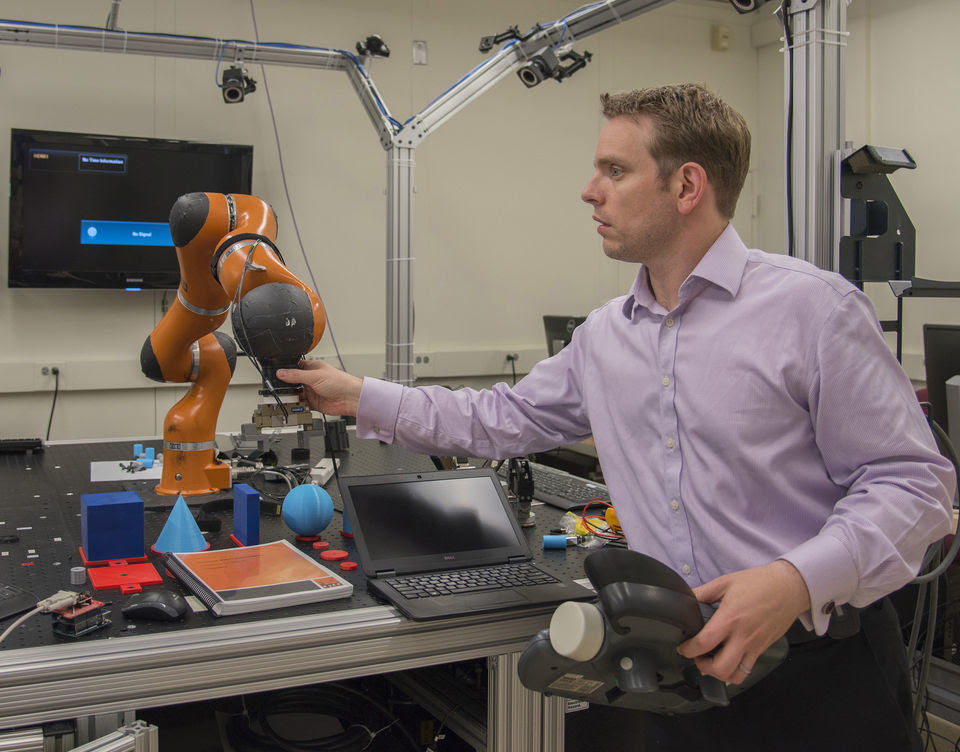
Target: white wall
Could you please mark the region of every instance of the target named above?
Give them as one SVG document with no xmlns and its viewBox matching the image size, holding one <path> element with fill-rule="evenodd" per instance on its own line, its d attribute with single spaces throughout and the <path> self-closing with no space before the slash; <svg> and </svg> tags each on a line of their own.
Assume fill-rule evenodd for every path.
<svg viewBox="0 0 960 752">
<path fill-rule="evenodd" d="M 960 112 L 957 78 L 960 67 L 960 52 L 953 32 L 960 23 L 960 4 L 947 0 L 914 0 L 911 4 L 886 0 L 872 0 L 865 4 L 863 17 L 853 19 L 850 30 L 857 35 L 850 49 L 851 68 L 848 74 L 848 131 L 856 146 L 866 143 L 907 148 L 918 164 L 916 171 L 900 170 L 889 177 L 917 230 L 916 273 L 919 277 L 960 281 L 960 246 L 957 241 L 955 184 L 960 162 L 955 146 Z M 913 299 L 904 303 L 904 366 L 913 378 L 923 379 L 922 325 L 927 322 L 960 323 L 960 299 Z M 885 308 L 891 318 L 896 314 L 888 290 L 873 295 L 879 309 Z"/>
<path fill-rule="evenodd" d="M 952 32 L 960 21 L 960 4 L 952 0 L 853 0 L 848 9 L 848 45 L 846 49 L 846 137 L 856 149 L 866 143 L 907 149 L 919 165 L 915 171 L 900 170 L 889 177 L 917 230 L 916 274 L 920 277 L 960 281 L 960 256 L 956 245 L 954 183 L 960 161 L 953 146 L 960 110 L 956 81 L 960 65 L 960 52 Z M 754 149 L 754 170 L 764 178 L 757 243 L 771 250 L 783 246 L 783 139 L 783 77 L 778 25 L 772 20 L 759 22 L 752 28 L 759 61 L 757 122 L 761 124 L 760 141 Z M 904 305 L 903 366 L 912 379 L 923 380 L 922 325 L 927 322 L 960 323 L 960 302 L 956 299 L 906 299 Z M 881 319 L 896 318 L 896 302 L 885 283 L 866 285 Z M 887 335 L 892 348 L 896 339 Z"/>
<path fill-rule="evenodd" d="M 627 289 L 636 269 L 606 260 L 579 192 L 589 173 L 599 126 L 598 99 L 600 92 L 687 80 L 701 80 L 717 90 L 756 124 L 756 51 L 749 40 L 752 17 L 737 16 L 726 3 L 690 0 L 654 11 L 577 44 L 595 55 L 594 63 L 560 86 L 551 81 L 529 91 L 513 78 L 500 84 L 434 133 L 417 151 L 414 228 L 416 353 L 426 360 L 417 377 L 456 384 L 476 375 L 510 376 L 505 353 L 520 352 L 522 372 L 543 355 L 542 313 L 581 314 Z M 347 368 L 359 374 L 382 374 L 384 332 L 385 156 L 344 74 L 270 66 L 267 70 L 294 211 Z M 163 293 L 6 289 L 6 232 L 0 243 L 0 436 L 44 436 L 54 381 L 40 374 L 41 365 L 61 367 L 61 385 L 51 439 L 160 434 L 164 413 L 185 390 L 180 386 L 157 386 L 138 373 L 139 346 L 161 316 Z M 250 69 L 261 88 L 240 105 L 224 105 L 214 84 L 216 63 L 0 45 L 0 134 L 14 127 L 248 143 L 255 146 L 254 192 L 271 201 L 281 218 L 280 244 L 295 273 L 305 276 L 283 191 L 262 71 Z M 256 6 L 260 40 L 348 48 L 370 33 L 381 33 L 394 52 L 389 59 L 373 61 L 369 71 L 395 117 L 404 121 L 484 58 L 476 51 L 479 38 L 518 23 L 523 28 L 570 13 L 578 4 L 556 0 L 414 1 L 261 0 Z M 251 8 L 246 0 L 140 0 L 120 6 L 120 28 L 252 40 Z M 102 26 L 110 2 L 7 0 L 0 3 L 0 15 L 11 20 Z M 220 430 L 233 430 L 248 419 L 256 398 L 250 367 L 241 366 L 220 416 Z M 727 52 L 710 51 L 710 27 L 716 22 L 731 27 L 731 46 Z M 411 43 L 416 38 L 429 42 L 429 66 L 412 66 Z M 748 196 L 736 224 L 749 242 L 754 235 Z M 332 356 L 332 340 L 328 335 L 314 354 Z M 0 137 L 0 163 L 8 162 L 8 139 Z M 0 207 L 0 228 L 7 225 L 7 205 Z"/>
</svg>

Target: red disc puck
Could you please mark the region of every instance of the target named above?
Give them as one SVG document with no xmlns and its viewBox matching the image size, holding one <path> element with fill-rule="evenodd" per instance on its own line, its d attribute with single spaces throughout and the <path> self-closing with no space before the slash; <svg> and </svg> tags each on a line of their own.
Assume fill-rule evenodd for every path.
<svg viewBox="0 0 960 752">
<path fill-rule="evenodd" d="M 312 544 L 312 548 L 317 550 L 321 550 L 329 548 L 329 543 L 325 541 L 317 541 Z"/>
<path fill-rule="evenodd" d="M 351 571 L 357 569 L 358 565 L 356 562 L 348 561 L 341 561 L 340 566 L 341 570 L 347 571 Z"/>
<path fill-rule="evenodd" d="M 333 549 L 322 551 L 320 555 L 323 560 L 330 561 L 340 561 L 346 559 L 348 556 L 348 552 L 341 550 Z"/>
</svg>

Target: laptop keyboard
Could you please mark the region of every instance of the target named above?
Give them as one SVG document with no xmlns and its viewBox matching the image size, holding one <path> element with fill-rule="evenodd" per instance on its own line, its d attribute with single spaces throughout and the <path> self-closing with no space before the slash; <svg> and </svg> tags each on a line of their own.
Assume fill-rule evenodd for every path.
<svg viewBox="0 0 960 752">
<path fill-rule="evenodd" d="M 529 462 L 534 486 L 534 497 L 546 503 L 566 508 L 574 506 L 584 506 L 592 501 L 609 501 L 610 497 L 606 486 L 537 462 Z M 498 471 L 503 478 L 508 478 L 507 463 L 504 463 Z"/>
<path fill-rule="evenodd" d="M 517 563 L 400 577 L 391 578 L 389 582 L 400 594 L 409 599 L 476 592 L 546 584 L 558 582 L 556 578 L 529 563 Z"/>
</svg>

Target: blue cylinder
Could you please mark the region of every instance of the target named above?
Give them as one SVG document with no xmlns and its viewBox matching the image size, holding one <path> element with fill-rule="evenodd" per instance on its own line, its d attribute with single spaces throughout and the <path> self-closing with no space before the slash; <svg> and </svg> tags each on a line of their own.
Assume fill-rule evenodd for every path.
<svg viewBox="0 0 960 752">
<path fill-rule="evenodd" d="M 143 444 L 138 443 L 133 445 L 133 459 L 139 459 L 143 453 Z"/>
<path fill-rule="evenodd" d="M 566 549 L 568 544 L 567 537 L 566 535 L 543 535 L 543 549 Z"/>
</svg>

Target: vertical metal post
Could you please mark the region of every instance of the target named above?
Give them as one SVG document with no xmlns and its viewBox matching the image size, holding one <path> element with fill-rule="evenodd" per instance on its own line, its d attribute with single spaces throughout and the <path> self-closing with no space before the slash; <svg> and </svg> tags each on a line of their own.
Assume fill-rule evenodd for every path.
<svg viewBox="0 0 960 752">
<path fill-rule="evenodd" d="M 786 41 L 788 59 L 793 55 L 793 77 L 786 76 L 790 85 L 793 116 L 792 136 L 788 145 L 792 155 L 792 170 L 788 177 L 792 194 L 790 209 L 793 229 L 793 254 L 824 269 L 836 270 L 841 232 L 841 205 L 838 189 L 841 151 L 845 126 L 845 92 L 846 0 L 785 0 L 792 39 Z"/>
<path fill-rule="evenodd" d="M 488 657 L 488 693 L 487 752 L 562 752 L 564 745 L 565 699 L 557 697 L 547 697 L 524 687 L 519 680 L 518 674 L 519 652 Z"/>
<path fill-rule="evenodd" d="M 385 379 L 405 385 L 412 385 L 415 379 L 413 371 L 413 306 L 411 241 L 414 156 L 413 149 L 395 144 L 387 150 L 387 242 L 386 265 L 386 324 Z"/>
<path fill-rule="evenodd" d="M 565 728 L 567 700 L 560 696 L 549 696 L 541 695 L 543 714 L 541 748 L 544 752 L 561 751 L 565 749 Z"/>
</svg>

